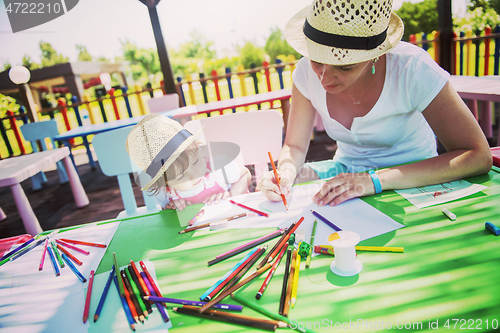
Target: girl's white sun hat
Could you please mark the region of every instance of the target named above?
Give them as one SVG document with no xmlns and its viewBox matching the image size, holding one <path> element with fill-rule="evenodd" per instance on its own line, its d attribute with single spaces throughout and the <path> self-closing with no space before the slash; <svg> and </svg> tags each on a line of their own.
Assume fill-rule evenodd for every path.
<svg viewBox="0 0 500 333">
<path fill-rule="evenodd" d="M 127 138 L 126 145 L 126 150 L 133 161 L 145 172 L 152 178 L 141 190 L 147 190 L 159 179 L 168 168 L 179 156 L 184 151 L 188 148 L 199 135 L 202 130 L 194 135 L 185 129 L 178 122 L 160 114 L 148 114 L 138 123 L 133 127 Z"/>
<path fill-rule="evenodd" d="M 295 50 L 307 58 L 316 62 L 333 65 L 344 65 L 358 63 L 373 59 L 384 54 L 396 46 L 400 41 L 404 31 L 403 21 L 392 11 L 392 0 L 315 0 L 311 5 L 303 9 L 293 16 L 287 24 L 284 32 L 286 40 Z"/>
</svg>

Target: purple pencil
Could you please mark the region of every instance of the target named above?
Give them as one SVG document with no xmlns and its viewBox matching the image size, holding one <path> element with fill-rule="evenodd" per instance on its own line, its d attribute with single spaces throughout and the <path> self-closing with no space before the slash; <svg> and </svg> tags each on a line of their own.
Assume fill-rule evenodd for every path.
<svg viewBox="0 0 500 333">
<path fill-rule="evenodd" d="M 42 255 L 39 267 L 39 271 L 42 271 L 43 269 L 44 262 L 47 249 L 48 243 L 48 237 L 45 241 L 44 249 Z"/>
<path fill-rule="evenodd" d="M 218 258 L 229 254 L 237 251 L 249 245 L 258 245 L 264 242 L 280 235 L 283 233 L 284 229 L 279 229 L 272 233 L 261 237 L 257 239 L 253 240 L 249 242 L 220 255 L 216 256 L 216 258 Z"/>
<path fill-rule="evenodd" d="M 170 320 L 169 317 L 162 304 L 158 302 L 155 302 L 156 305 L 164 321 L 164 322 L 168 322 Z M 140 274 L 144 281 L 146 285 L 149 290 L 151 295 L 156 296 L 154 289 L 149 281 L 149 280 L 144 272 L 140 272 Z"/>
<path fill-rule="evenodd" d="M 186 305 L 197 306 L 201 307 L 207 303 L 207 302 L 177 299 L 169 298 L 154 296 L 144 296 L 143 298 L 150 301 L 157 302 L 169 303 Z M 229 310 L 234 311 L 242 311 L 243 306 L 239 305 L 225 304 L 217 303 L 212 306 L 212 308 L 219 309 Z"/>
</svg>

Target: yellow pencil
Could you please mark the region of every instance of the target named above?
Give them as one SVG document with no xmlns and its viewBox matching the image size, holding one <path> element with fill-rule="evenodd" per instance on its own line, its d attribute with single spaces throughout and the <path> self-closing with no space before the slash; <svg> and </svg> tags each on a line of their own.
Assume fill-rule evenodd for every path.
<svg viewBox="0 0 500 333">
<path fill-rule="evenodd" d="M 390 247 L 370 246 L 355 246 L 355 249 L 359 251 L 378 252 L 388 252 L 403 253 L 404 251 L 404 247 Z M 334 248 L 330 245 L 320 245 L 320 247 L 329 249 L 333 249 Z"/>
<path fill-rule="evenodd" d="M 294 271 L 292 288 L 291 297 L 291 307 L 293 308 L 296 302 L 297 294 L 298 283 L 300 267 L 301 260 L 301 256 L 297 254 L 295 262 L 295 271 Z"/>
</svg>

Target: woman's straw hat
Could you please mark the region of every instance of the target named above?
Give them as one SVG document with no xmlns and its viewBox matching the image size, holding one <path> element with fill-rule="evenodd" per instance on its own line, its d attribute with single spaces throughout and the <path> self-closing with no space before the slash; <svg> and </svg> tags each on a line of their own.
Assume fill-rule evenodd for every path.
<svg viewBox="0 0 500 333">
<path fill-rule="evenodd" d="M 135 163 L 152 178 L 141 190 L 147 190 L 155 183 L 184 150 L 189 147 L 201 132 L 201 130 L 194 136 L 176 121 L 159 114 L 148 114 L 138 123 L 133 127 L 127 138 L 126 147 L 128 154 Z"/>
<path fill-rule="evenodd" d="M 286 40 L 297 52 L 314 61 L 325 64 L 336 65 L 346 65 L 371 60 L 389 51 L 398 44 L 403 34 L 404 28 L 402 21 L 392 10 L 392 0 L 315 0 L 311 5 L 298 12 L 287 24 L 284 32 Z"/>
</svg>

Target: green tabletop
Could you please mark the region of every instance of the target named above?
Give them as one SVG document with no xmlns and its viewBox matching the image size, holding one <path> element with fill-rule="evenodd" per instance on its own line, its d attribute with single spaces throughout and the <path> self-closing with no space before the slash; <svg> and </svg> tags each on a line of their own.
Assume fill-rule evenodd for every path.
<svg viewBox="0 0 500 333">
<path fill-rule="evenodd" d="M 488 174 L 466 180 L 488 186 L 483 191 L 462 199 L 431 207 L 419 209 L 391 190 L 363 200 L 403 224 L 405 228 L 364 241 L 359 245 L 390 246 L 403 246 L 405 253 L 392 253 L 358 252 L 358 259 L 364 264 L 361 273 L 353 277 L 339 277 L 332 273 L 329 267 L 334 257 L 324 255 L 313 257 L 310 269 L 304 269 L 304 262 L 300 273 L 297 303 L 290 311 L 289 318 L 295 326 L 306 327 L 315 332 L 330 332 L 334 330 L 362 332 L 381 331 L 388 329 L 411 331 L 446 331 L 464 329 L 479 331 L 490 331 L 500 328 L 500 238 L 486 230 L 484 224 L 488 221 L 500 226 L 500 170 L 495 168 Z M 154 264 L 162 294 L 166 297 L 195 300 L 243 257 L 244 253 L 209 267 L 206 262 L 222 253 L 251 240 L 269 233 L 274 229 L 237 229 L 193 232 L 185 234 L 177 234 L 181 229 L 175 212 L 164 211 L 154 214 L 122 221 L 96 273 L 108 271 L 113 263 L 112 253 L 116 252 L 122 266 L 130 261 L 151 260 Z M 174 313 L 169 310 L 174 332 L 250 332 L 254 329 Z M 242 290 L 239 295 L 277 313 L 284 270 L 283 261 L 261 299 L 257 301 L 255 295 L 265 278 L 265 274 Z M 457 215 L 456 221 L 449 220 L 441 211 L 445 207 Z M 245 306 L 243 314 L 266 318 L 261 314 Z M 235 301 L 225 298 L 224 303 L 239 304 Z M 196 206 L 191 212 L 196 215 Z"/>
</svg>

